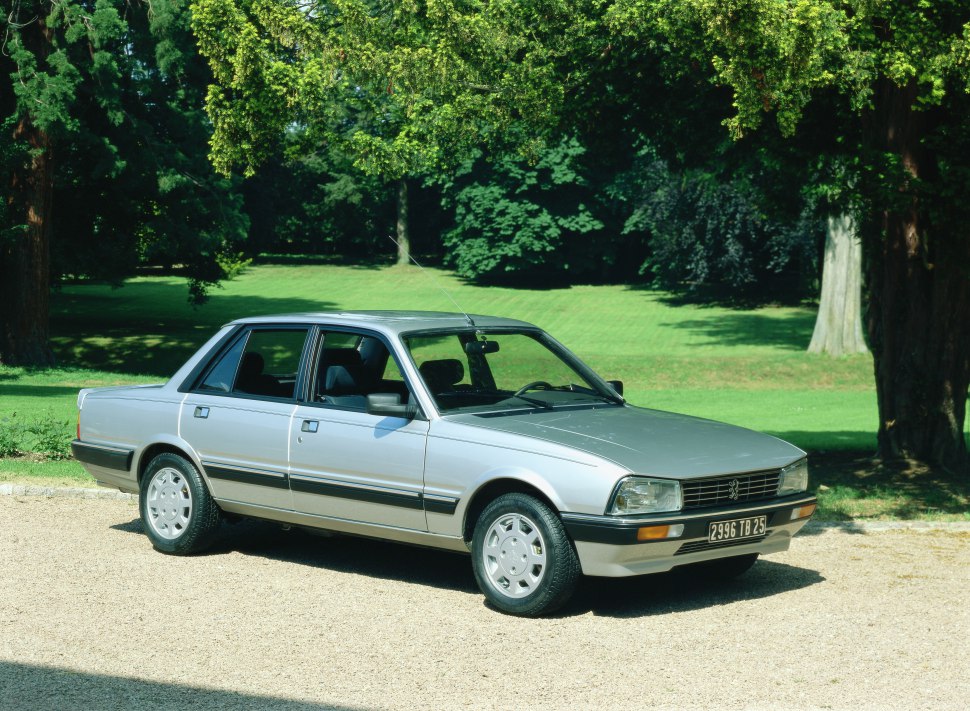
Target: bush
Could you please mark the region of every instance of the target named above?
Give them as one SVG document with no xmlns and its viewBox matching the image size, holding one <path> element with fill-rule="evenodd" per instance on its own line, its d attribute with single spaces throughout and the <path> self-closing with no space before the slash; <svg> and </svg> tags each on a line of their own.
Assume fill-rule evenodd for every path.
<svg viewBox="0 0 970 711">
<path fill-rule="evenodd" d="M 442 236 L 448 260 L 460 275 L 468 278 L 494 281 L 523 276 L 552 278 L 596 272 L 599 266 L 596 262 L 579 256 L 586 251 L 595 234 L 603 229 L 603 223 L 595 217 L 587 206 L 594 198 L 578 162 L 585 149 L 574 137 L 542 151 L 534 165 L 516 154 L 508 153 L 467 163 L 455 178 L 444 186 L 442 206 L 454 211 L 454 226 Z"/>
<path fill-rule="evenodd" d="M 26 422 L 15 413 L 0 419 L 0 457 L 13 457 L 31 453 L 42 455 L 49 459 L 66 459 L 71 456 L 70 445 L 73 438 L 73 433 L 70 422 L 59 419 L 50 411 L 38 420 Z"/>
<path fill-rule="evenodd" d="M 17 413 L 13 413 L 9 416 L 3 417 L 0 421 L 0 457 L 8 457 L 17 456 L 23 453 L 21 447 L 24 431 L 24 426 L 18 418 Z"/>
<path fill-rule="evenodd" d="M 672 171 L 667 163 L 646 153 L 636 171 L 634 209 L 624 225 L 624 233 L 646 233 L 650 255 L 640 269 L 652 286 L 690 295 L 738 298 L 748 301 L 796 301 L 814 292 L 817 265 L 817 249 L 822 233 L 822 223 L 803 201 L 781 208 L 772 204 L 750 175 L 739 173 L 726 177 L 699 170 Z"/>
<path fill-rule="evenodd" d="M 73 438 L 70 421 L 58 420 L 51 411 L 39 420 L 30 423 L 25 429 L 32 437 L 32 444 L 31 451 L 45 456 L 50 459 L 68 459 L 71 455 L 70 444 Z"/>
</svg>

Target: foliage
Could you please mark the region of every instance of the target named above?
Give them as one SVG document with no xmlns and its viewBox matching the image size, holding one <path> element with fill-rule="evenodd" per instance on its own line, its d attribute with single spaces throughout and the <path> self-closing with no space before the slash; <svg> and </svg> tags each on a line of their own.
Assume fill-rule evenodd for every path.
<svg viewBox="0 0 970 711">
<path fill-rule="evenodd" d="M 205 158 L 210 127 L 200 106 L 209 75 L 193 44 L 187 6 L 183 0 L 132 1 L 124 0 L 59 0 L 55 2 L 18 2 L 0 28 L 6 35 L 9 60 L 2 60 L 1 82 L 8 82 L 16 101 L 3 107 L 2 120 L 28 121 L 49 136 L 56 167 L 52 212 L 41 217 L 51 223 L 51 276 L 86 276 L 118 282 L 142 262 L 183 266 L 193 301 L 203 301 L 208 287 L 226 276 L 220 264 L 237 249 L 248 228 L 234 184 L 215 175 Z M 4 177 L 29 169 L 29 154 L 24 137 L 0 153 Z M 8 211 L 0 228 L 10 230 L 23 216 Z M 43 27 L 45 43 L 30 42 L 23 35 Z"/>
<path fill-rule="evenodd" d="M 549 278 L 553 275 L 586 275 L 601 266 L 587 257 L 603 226 L 587 206 L 594 198 L 579 162 L 586 150 L 575 137 L 562 139 L 557 145 L 542 150 L 534 164 L 513 153 L 501 153 L 489 160 L 482 157 L 468 162 L 443 187 L 443 206 L 454 211 L 454 226 L 443 235 L 443 242 L 458 273 L 468 278 L 496 280 L 505 277 Z"/>
<path fill-rule="evenodd" d="M 580 9 L 597 5 L 593 2 L 550 0 L 497 0 L 487 3 L 423 2 L 377 3 L 366 0 L 339 0 L 311 5 L 300 0 L 194 0 L 192 21 L 202 53 L 209 59 L 216 80 L 207 97 L 207 108 L 215 129 L 211 157 L 223 173 L 238 165 L 250 173 L 270 156 L 285 128 L 294 122 L 307 127 L 315 141 L 345 141 L 362 169 L 391 178 L 422 174 L 459 163 L 483 142 L 501 139 L 506 128 L 521 120 L 537 126 L 553 126 L 565 92 L 555 68 L 577 50 L 568 39 L 582 36 L 588 26 Z M 349 127 L 342 123 L 348 102 L 369 118 Z"/>
<path fill-rule="evenodd" d="M 651 255 L 641 267 L 641 273 L 651 274 L 654 286 L 690 294 L 756 301 L 797 301 L 814 292 L 815 260 L 821 225 L 808 205 L 796 216 L 779 213 L 779 206 L 770 202 L 749 175 L 739 172 L 723 178 L 702 169 L 688 169 L 678 173 L 651 150 L 644 149 L 630 174 L 617 179 L 636 186 L 635 208 L 623 227 L 625 232 L 645 232 Z"/>
<path fill-rule="evenodd" d="M 36 419 L 26 419 L 15 411 L 0 418 L 0 457 L 11 457 L 31 453 L 42 455 L 48 459 L 65 459 L 70 457 L 70 443 L 73 435 L 70 422 L 58 418 L 50 408 Z"/>
<path fill-rule="evenodd" d="M 57 418 L 52 411 L 48 411 L 43 417 L 28 424 L 25 429 L 31 437 L 30 451 L 41 454 L 50 459 L 65 459 L 71 456 L 70 444 L 73 433 L 70 421 Z"/>
<path fill-rule="evenodd" d="M 386 237 L 394 231 L 394 190 L 382 178 L 364 173 L 352 165 L 352 159 L 335 144 L 313 145 L 308 142 L 305 132 L 292 127 L 287 132 L 279 152 L 270 158 L 245 185 L 246 209 L 252 215 L 255 225 L 251 253 L 263 252 L 340 255 L 351 258 L 360 258 L 387 251 L 393 245 Z"/>
<path fill-rule="evenodd" d="M 15 411 L 9 414 L 0 418 L 0 457 L 7 457 L 16 456 L 22 453 L 22 443 L 24 431 L 24 426 Z"/>
</svg>

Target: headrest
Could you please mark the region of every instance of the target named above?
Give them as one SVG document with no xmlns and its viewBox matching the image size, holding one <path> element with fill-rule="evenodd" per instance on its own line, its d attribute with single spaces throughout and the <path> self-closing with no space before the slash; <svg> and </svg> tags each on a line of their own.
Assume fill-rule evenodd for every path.
<svg viewBox="0 0 970 711">
<path fill-rule="evenodd" d="M 244 354 L 240 368 L 240 375 L 245 376 L 254 376 L 262 373 L 265 365 L 263 357 L 257 352 L 249 351 Z"/>
<path fill-rule="evenodd" d="M 458 383 L 464 378 L 464 368 L 462 362 L 456 359 L 443 359 L 423 362 L 419 368 L 421 375 L 429 384 L 434 383 L 433 387 L 450 386 Z"/>
</svg>

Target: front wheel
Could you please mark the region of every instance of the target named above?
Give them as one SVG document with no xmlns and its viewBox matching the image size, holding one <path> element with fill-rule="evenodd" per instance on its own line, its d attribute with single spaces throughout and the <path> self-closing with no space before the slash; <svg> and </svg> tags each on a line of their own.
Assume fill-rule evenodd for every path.
<svg viewBox="0 0 970 711">
<path fill-rule="evenodd" d="M 552 612 L 566 603 L 573 593 L 581 575 L 579 560 L 558 516 L 544 503 L 529 495 L 509 492 L 492 501 L 481 514 L 476 524 L 472 541 L 472 564 L 477 583 L 489 602 L 499 610 L 519 616 L 536 617 Z"/>
<path fill-rule="evenodd" d="M 210 545 L 221 520 L 220 512 L 208 491 L 199 473 L 192 463 L 183 457 L 172 453 L 163 453 L 152 459 L 147 468 L 143 478 L 139 496 L 140 512 L 146 534 L 156 549 L 165 553 L 184 555 L 200 552 Z"/>
</svg>

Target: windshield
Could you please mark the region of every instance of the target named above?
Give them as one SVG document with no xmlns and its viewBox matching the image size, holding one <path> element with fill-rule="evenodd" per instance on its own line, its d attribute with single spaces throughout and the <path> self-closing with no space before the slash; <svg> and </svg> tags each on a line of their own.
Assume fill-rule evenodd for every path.
<svg viewBox="0 0 970 711">
<path fill-rule="evenodd" d="M 491 411 L 530 408 L 548 409 L 609 403 L 620 403 L 621 399 L 609 390 L 580 373 L 582 366 L 576 363 L 539 332 L 497 332 L 464 330 L 404 337 L 404 342 L 429 392 L 442 414 L 463 411 Z"/>
</svg>

